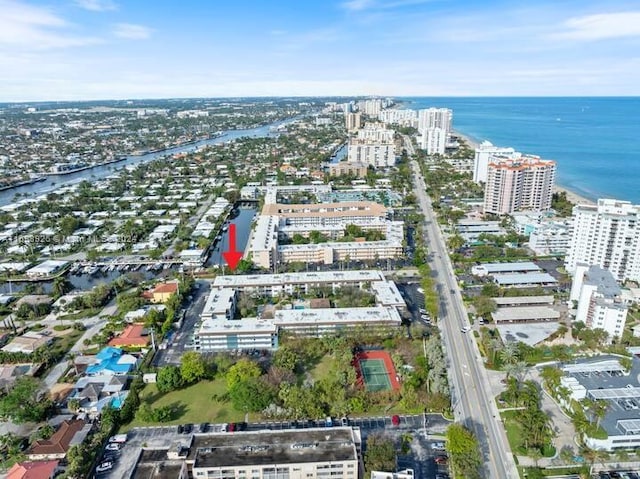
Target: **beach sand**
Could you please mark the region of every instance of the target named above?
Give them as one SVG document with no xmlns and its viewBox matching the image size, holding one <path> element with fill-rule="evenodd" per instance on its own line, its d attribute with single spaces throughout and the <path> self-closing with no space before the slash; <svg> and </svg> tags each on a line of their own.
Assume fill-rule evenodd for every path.
<svg viewBox="0 0 640 479">
<path fill-rule="evenodd" d="M 565 192 L 568 200 L 575 204 L 596 205 L 594 201 L 586 198 L 578 194 L 573 191 L 558 185 L 554 185 L 554 192 Z"/>
<path fill-rule="evenodd" d="M 481 144 L 479 142 L 472 139 L 468 136 L 461 132 L 456 130 L 453 130 L 452 135 L 456 136 L 464 140 L 470 148 L 475 149 Z"/>
</svg>

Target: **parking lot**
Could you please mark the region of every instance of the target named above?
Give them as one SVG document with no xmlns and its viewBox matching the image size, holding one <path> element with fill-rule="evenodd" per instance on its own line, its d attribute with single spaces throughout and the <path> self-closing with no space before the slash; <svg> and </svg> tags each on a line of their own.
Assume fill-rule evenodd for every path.
<svg viewBox="0 0 640 479">
<path fill-rule="evenodd" d="M 348 425 L 360 427 L 363 444 L 370 433 L 381 433 L 398 439 L 403 435 L 409 434 L 412 438 L 411 447 L 411 454 L 399 457 L 399 462 L 421 473 L 415 477 L 434 479 L 438 470 L 443 468 L 436 465 L 434 458 L 441 453 L 431 447 L 432 442 L 441 442 L 444 433 L 450 422 L 440 415 L 429 414 L 425 415 L 400 415 L 398 426 L 394 425 L 391 416 L 348 419 Z M 126 444 L 120 451 L 105 451 L 105 459 L 114 462 L 113 469 L 95 476 L 101 479 L 117 479 L 129 476 L 136 464 L 143 447 L 147 449 L 166 449 L 179 442 L 190 443 L 192 433 L 201 433 L 201 425 L 190 425 L 189 429 L 178 426 L 164 426 L 136 428 L 129 431 Z M 327 427 L 324 420 L 311 421 L 307 420 L 298 421 L 269 421 L 246 424 L 246 431 L 298 429 L 317 427 Z M 206 433 L 222 433 L 229 427 L 223 424 L 206 424 Z M 336 418 L 333 425 L 338 426 L 343 422 Z"/>
</svg>

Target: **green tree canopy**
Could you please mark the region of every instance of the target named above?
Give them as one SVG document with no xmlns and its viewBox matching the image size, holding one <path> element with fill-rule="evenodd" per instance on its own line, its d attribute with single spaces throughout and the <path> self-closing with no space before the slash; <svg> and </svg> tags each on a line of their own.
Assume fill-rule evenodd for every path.
<svg viewBox="0 0 640 479">
<path fill-rule="evenodd" d="M 246 358 L 242 358 L 227 370 L 225 377 L 227 384 L 229 390 L 233 389 L 236 384 L 260 377 L 262 372 L 258 364 Z"/>
<path fill-rule="evenodd" d="M 17 379 L 13 387 L 10 391 L 0 398 L 0 416 L 9 419 L 18 424 L 31 421 L 35 422 L 43 419 L 50 405 L 50 400 L 41 399 L 38 392 L 40 384 L 38 380 L 32 377 L 26 376 L 22 376 Z"/>
<path fill-rule="evenodd" d="M 447 450 L 449 451 L 453 469 L 457 476 L 469 479 L 481 479 L 480 468 L 482 461 L 480 453 L 478 441 L 474 434 L 463 426 L 459 424 L 452 424 L 447 430 L 446 434 L 447 444 Z"/>
<path fill-rule="evenodd" d="M 191 384 L 207 377 L 208 373 L 207 369 L 207 365 L 202 355 L 194 351 L 189 351 L 184 353 L 181 359 L 180 372 L 182 378 L 185 384 Z"/>
<path fill-rule="evenodd" d="M 156 384 L 159 391 L 164 393 L 178 389 L 180 389 L 184 384 L 184 380 L 179 366 L 169 365 L 159 369 L 157 375 Z"/>
<path fill-rule="evenodd" d="M 229 389 L 229 396 L 236 410 L 248 412 L 258 412 L 262 411 L 270 405 L 276 397 L 275 390 L 256 377 L 251 379 L 243 380 L 235 383 L 233 387 Z"/>
<path fill-rule="evenodd" d="M 375 433 L 368 436 L 366 442 L 366 450 L 364 460 L 366 469 L 369 473 L 372 471 L 396 471 L 396 449 L 392 439 Z"/>
</svg>

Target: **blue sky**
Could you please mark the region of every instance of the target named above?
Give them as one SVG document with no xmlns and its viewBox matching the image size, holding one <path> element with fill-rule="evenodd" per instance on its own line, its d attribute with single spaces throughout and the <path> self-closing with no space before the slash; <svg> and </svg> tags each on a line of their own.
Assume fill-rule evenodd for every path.
<svg viewBox="0 0 640 479">
<path fill-rule="evenodd" d="M 17 101 L 217 96 L 310 95 L 471 96 L 498 95 L 640 95 L 640 1 L 541 0 L 537 1 L 431 0 L 189 0 L 181 2 L 174 0 L 0 0 L 0 101 Z"/>
</svg>

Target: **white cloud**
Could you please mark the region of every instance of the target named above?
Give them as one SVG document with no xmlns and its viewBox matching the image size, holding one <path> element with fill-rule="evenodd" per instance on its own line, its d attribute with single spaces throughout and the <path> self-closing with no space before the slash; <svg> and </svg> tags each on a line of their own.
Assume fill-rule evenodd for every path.
<svg viewBox="0 0 640 479">
<path fill-rule="evenodd" d="M 120 23 L 115 25 L 113 31 L 114 35 L 120 38 L 138 40 L 147 39 L 151 36 L 152 30 L 146 26 L 135 24 L 124 23 Z"/>
<path fill-rule="evenodd" d="M 375 2 L 372 0 L 350 0 L 341 4 L 342 8 L 351 11 L 360 11 L 364 10 L 373 6 Z"/>
<path fill-rule="evenodd" d="M 385 10 L 411 6 L 424 4 L 434 1 L 432 0 L 394 0 L 390 1 L 370 0 L 350 0 L 341 4 L 342 8 L 350 11 L 379 10 Z"/>
<path fill-rule="evenodd" d="M 74 3 L 79 7 L 90 11 L 99 12 L 110 11 L 117 10 L 118 6 L 114 1 L 110 0 L 74 0 Z"/>
<path fill-rule="evenodd" d="M 68 22 L 45 7 L 30 5 L 14 0 L 0 0 L 0 47 L 18 48 L 25 50 L 45 50 L 77 46 L 81 46 L 99 43 L 99 39 L 92 37 L 84 37 L 68 34 L 66 30 L 72 27 Z"/>
<path fill-rule="evenodd" d="M 640 36 L 640 11 L 596 14 L 570 18 L 564 23 L 564 27 L 568 30 L 553 34 L 551 38 L 574 40 L 586 40 L 586 41 Z"/>
</svg>

